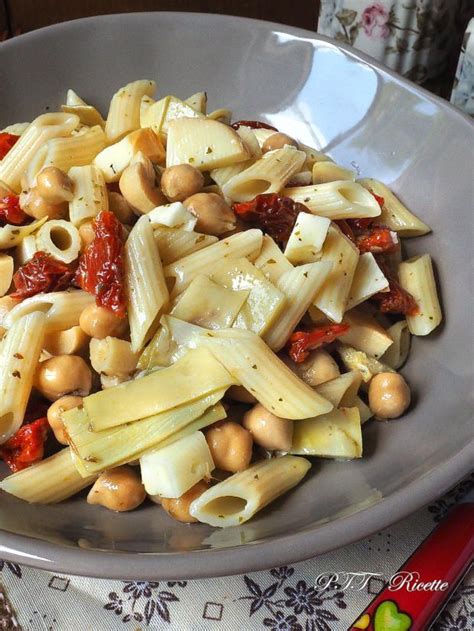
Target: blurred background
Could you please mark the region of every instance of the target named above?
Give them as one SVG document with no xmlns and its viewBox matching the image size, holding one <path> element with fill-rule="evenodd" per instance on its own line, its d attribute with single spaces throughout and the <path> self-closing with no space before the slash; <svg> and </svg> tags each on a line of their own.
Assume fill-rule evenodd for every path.
<svg viewBox="0 0 474 631">
<path fill-rule="evenodd" d="M 467 112 L 474 114 L 474 32 L 474 21 L 467 31 L 469 20 L 474 17 L 474 0 L 290 0 L 166 0 L 75 0 L 71 2 L 60 0 L 0 0 L 0 40 L 55 23 L 87 16 L 138 11 L 190 11 L 226 14 L 268 20 L 316 31 L 364 51 L 410 79 L 446 98 L 450 98 Z"/>
</svg>

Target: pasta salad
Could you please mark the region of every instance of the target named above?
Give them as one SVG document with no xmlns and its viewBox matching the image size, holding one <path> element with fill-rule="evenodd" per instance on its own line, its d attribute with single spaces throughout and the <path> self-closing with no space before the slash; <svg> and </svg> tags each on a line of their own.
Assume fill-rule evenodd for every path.
<svg viewBox="0 0 474 631">
<path fill-rule="evenodd" d="M 30 503 L 56 503 L 90 487 L 86 501 L 120 512 L 137 508 L 148 497 L 180 522 L 201 522 L 220 527 L 239 525 L 305 478 L 313 458 L 353 459 L 363 457 L 363 424 L 370 419 L 385 420 L 401 417 L 410 405 L 410 388 L 398 371 L 408 357 L 411 335 L 426 336 L 440 324 L 442 317 L 429 254 L 403 260 L 400 239 L 423 235 L 430 231 L 381 181 L 358 177 L 354 171 L 264 122 L 245 120 L 231 123 L 231 112 L 223 108 L 207 114 L 207 95 L 200 92 L 184 100 L 171 95 L 155 100 L 155 82 L 138 79 L 113 95 L 106 119 L 70 89 L 60 112 L 42 114 L 30 123 L 13 124 L 0 132 L 0 456 L 12 471 L 0 484 L 2 490 Z"/>
</svg>

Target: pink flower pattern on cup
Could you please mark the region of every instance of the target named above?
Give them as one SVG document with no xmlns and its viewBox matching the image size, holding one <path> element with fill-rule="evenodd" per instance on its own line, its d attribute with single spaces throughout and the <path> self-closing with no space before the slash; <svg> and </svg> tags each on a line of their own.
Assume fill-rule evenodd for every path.
<svg viewBox="0 0 474 631">
<path fill-rule="evenodd" d="M 389 11 L 381 3 L 377 2 L 364 9 L 361 18 L 361 24 L 367 36 L 374 39 L 387 39 L 390 35 L 390 29 L 387 23 L 389 20 Z"/>
</svg>

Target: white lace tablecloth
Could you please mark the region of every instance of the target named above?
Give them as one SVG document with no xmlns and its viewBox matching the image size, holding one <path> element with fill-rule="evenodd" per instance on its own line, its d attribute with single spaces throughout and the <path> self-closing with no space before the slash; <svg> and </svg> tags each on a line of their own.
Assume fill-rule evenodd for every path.
<svg viewBox="0 0 474 631">
<path fill-rule="evenodd" d="M 364 540 L 302 563 L 244 575 L 202 580 L 148 582 L 92 579 L 67 575 L 59 575 L 0 560 L 0 629 L 32 631 L 108 631 L 158 629 L 221 631 L 268 629 L 276 631 L 343 631 L 356 619 L 382 587 L 383 583 L 379 577 L 372 577 L 362 591 L 344 590 L 333 587 L 324 591 L 315 587 L 315 579 L 319 574 L 329 572 L 360 572 L 381 573 L 387 578 L 393 575 L 451 508 L 460 501 L 474 500 L 474 476 L 461 483 L 441 499 L 399 523 Z M 474 628 L 474 571 L 466 576 L 433 627 L 434 631 L 456 631 Z"/>
</svg>

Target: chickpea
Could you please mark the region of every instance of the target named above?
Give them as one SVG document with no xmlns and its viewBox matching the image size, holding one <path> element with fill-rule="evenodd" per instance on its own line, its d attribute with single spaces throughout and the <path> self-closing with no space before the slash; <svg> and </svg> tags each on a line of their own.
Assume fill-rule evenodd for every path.
<svg viewBox="0 0 474 631">
<path fill-rule="evenodd" d="M 304 382 L 313 387 L 337 377 L 341 374 L 336 362 L 330 354 L 323 350 L 317 350 L 312 352 L 306 360 L 299 364 L 291 362 L 290 367 Z"/>
<path fill-rule="evenodd" d="M 79 325 L 84 332 L 91 337 L 99 339 L 103 339 L 108 336 L 117 337 L 124 332 L 126 325 L 126 319 L 119 317 L 109 310 L 95 304 L 89 304 L 82 312 L 79 319 Z"/>
<path fill-rule="evenodd" d="M 226 421 L 221 424 L 216 425 L 210 428 L 206 433 L 206 440 L 216 467 L 225 471 L 236 472 L 244 470 L 249 466 L 252 455 L 252 445 L 253 443 L 251 433 L 238 424 L 232 421 Z"/>
<path fill-rule="evenodd" d="M 30 191 L 21 193 L 19 203 L 23 211 L 30 216 L 36 219 L 40 219 L 45 217 L 49 217 L 49 219 L 57 219 L 62 218 L 67 214 L 68 204 L 65 202 L 58 204 L 53 204 L 47 201 L 41 196 L 36 188 L 32 188 Z"/>
<path fill-rule="evenodd" d="M 50 358 L 40 363 L 36 371 L 34 379 L 34 384 L 37 390 L 49 400 L 53 402 L 68 394 L 76 393 L 82 396 L 87 396 L 91 390 L 92 380 L 91 372 L 85 361 L 81 357 L 73 355 L 59 355 Z"/>
<path fill-rule="evenodd" d="M 411 398 L 409 387 L 403 376 L 397 373 L 379 373 L 372 378 L 369 385 L 369 405 L 376 418 L 381 419 L 392 419 L 401 416 L 409 406 Z"/>
<path fill-rule="evenodd" d="M 131 207 L 125 198 L 119 192 L 109 191 L 108 194 L 109 206 L 109 210 L 117 217 L 120 222 L 124 224 L 131 225 L 135 222 L 136 216 L 133 211 Z"/>
<path fill-rule="evenodd" d="M 191 503 L 206 491 L 209 487 L 209 483 L 203 480 L 196 484 L 180 497 L 175 499 L 161 498 L 161 505 L 168 514 L 176 520 L 187 524 L 199 521 L 190 514 L 189 510 Z"/>
<path fill-rule="evenodd" d="M 236 217 L 231 209 L 221 196 L 215 193 L 198 193 L 187 198 L 184 202 L 185 207 L 198 218 L 196 226 L 196 230 L 203 233 L 217 236 L 230 231 L 236 226 Z"/>
<path fill-rule="evenodd" d="M 266 449 L 273 450 L 289 451 L 292 443 L 293 429 L 293 422 L 289 420 L 278 417 L 273 414 L 260 404 L 257 404 L 243 416 L 243 425 L 251 434 L 255 442 Z"/>
<path fill-rule="evenodd" d="M 95 233 L 92 221 L 87 221 L 81 225 L 78 229 L 79 234 L 81 241 L 81 248 L 82 252 L 95 238 Z"/>
<path fill-rule="evenodd" d="M 103 472 L 97 479 L 90 491 L 87 497 L 88 504 L 97 504 L 114 511 L 121 512 L 132 510 L 142 504 L 146 497 L 146 492 L 138 474 L 131 466 L 124 465 Z"/>
<path fill-rule="evenodd" d="M 166 196 L 171 202 L 182 201 L 191 196 L 200 192 L 204 185 L 204 178 L 201 172 L 190 164 L 179 164 L 165 169 L 161 177 L 161 189 Z"/>
<path fill-rule="evenodd" d="M 58 442 L 67 446 L 68 442 L 66 435 L 62 415 L 64 412 L 77 407 L 82 404 L 82 397 L 76 396 L 64 396 L 57 400 L 48 408 L 47 417 L 48 422 Z"/>
<path fill-rule="evenodd" d="M 63 202 L 70 202 L 73 198 L 73 183 L 67 174 L 57 167 L 51 166 L 43 169 L 37 176 L 37 193 L 47 202 L 53 204 L 59 204 Z"/>
<path fill-rule="evenodd" d="M 293 146 L 297 148 L 298 144 L 294 139 L 287 135 L 280 132 L 278 132 L 268 137 L 264 142 L 262 146 L 262 152 L 264 153 L 275 150 L 280 149 L 287 145 Z"/>
</svg>

